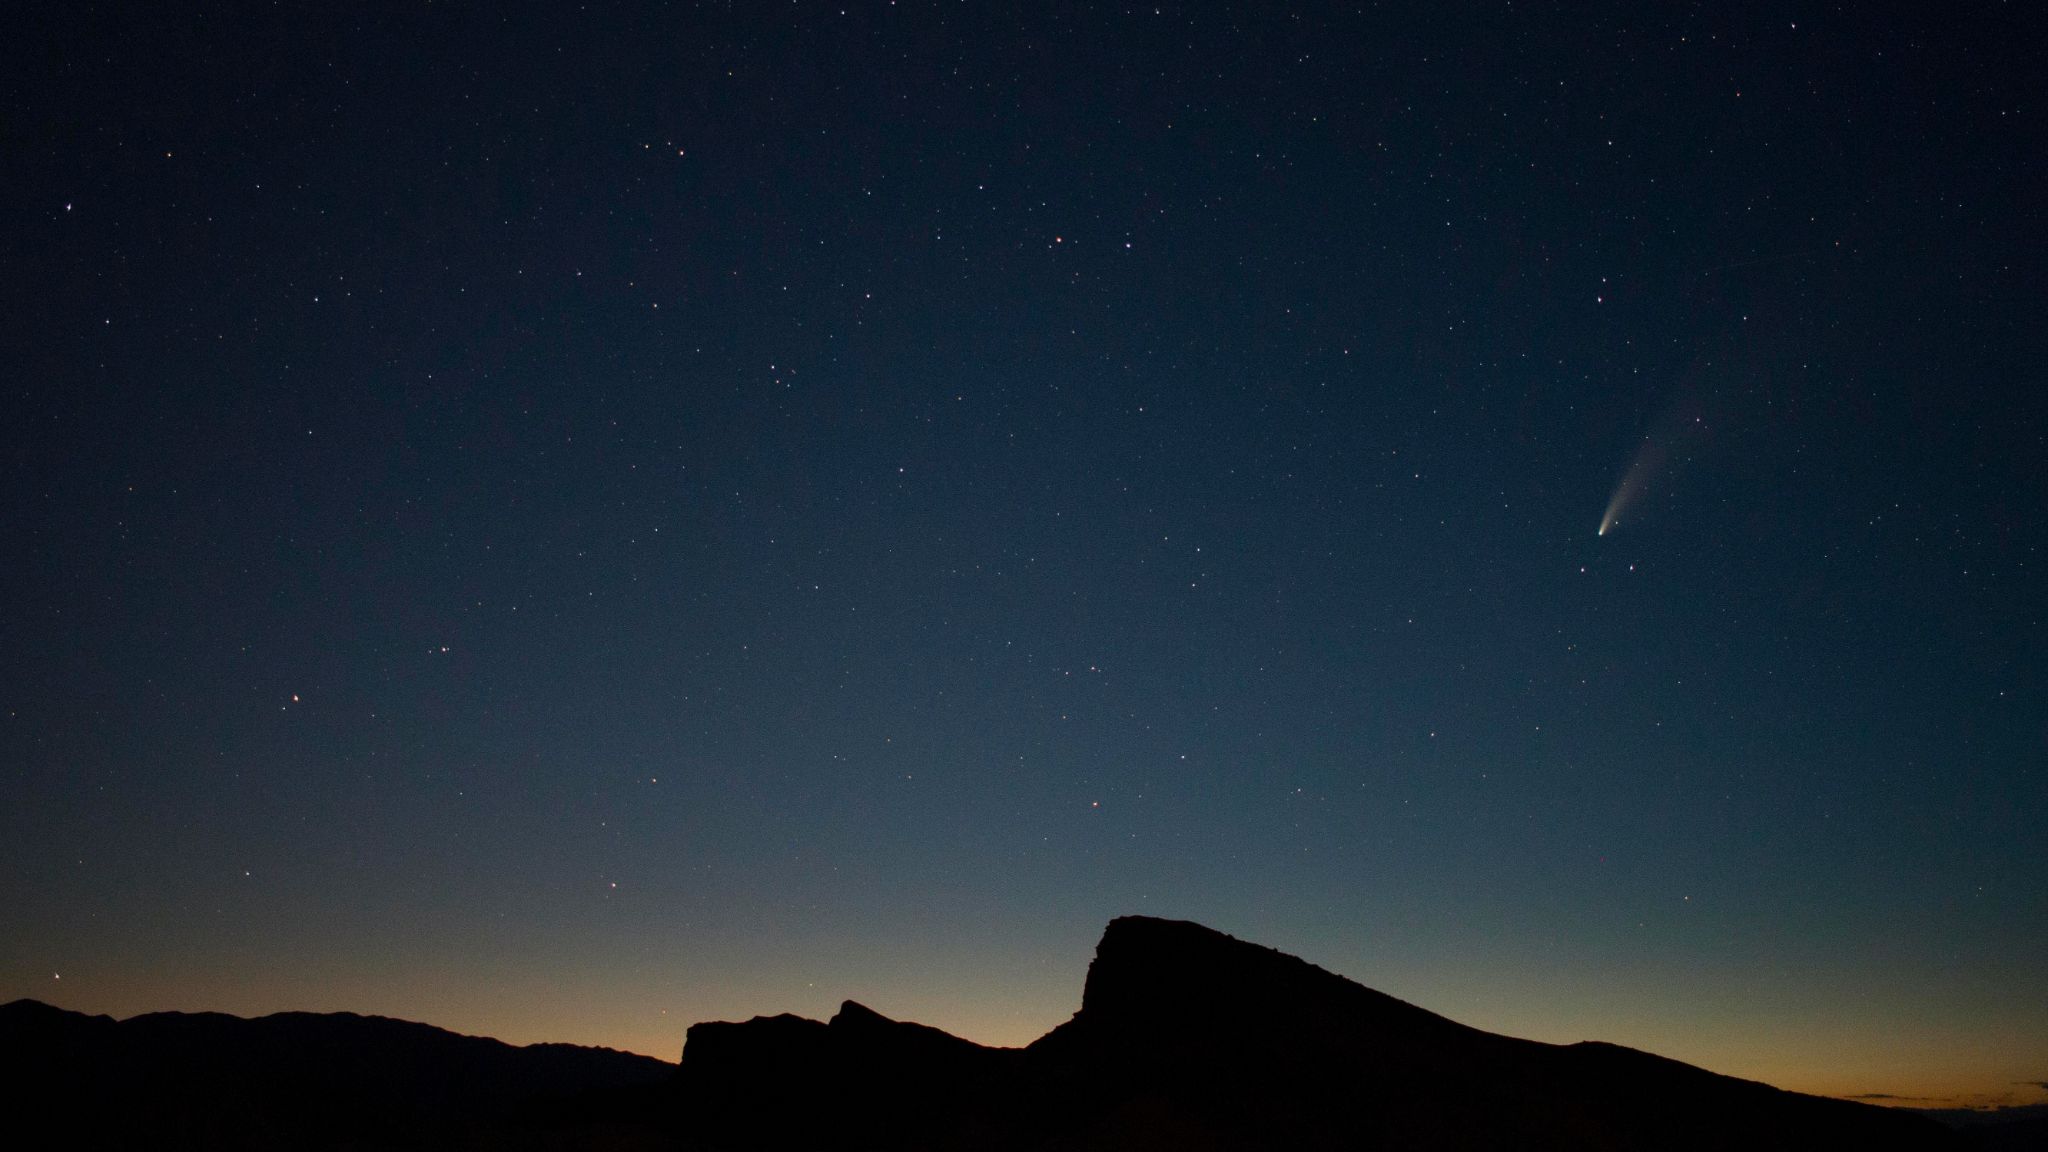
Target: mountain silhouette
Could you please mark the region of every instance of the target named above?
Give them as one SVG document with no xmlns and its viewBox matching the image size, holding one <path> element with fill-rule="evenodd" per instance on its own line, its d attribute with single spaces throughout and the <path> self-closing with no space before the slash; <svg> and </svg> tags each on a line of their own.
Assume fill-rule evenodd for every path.
<svg viewBox="0 0 2048 1152">
<path fill-rule="evenodd" d="M 1552 1045 L 1485 1033 L 1381 994 L 1301 960 L 1186 922 L 1127 916 L 1110 922 L 1091 964 L 1079 1012 L 1025 1049 L 984 1048 L 931 1029 L 887 1020 L 850 1002 L 827 1024 L 786 1015 L 690 1028 L 678 1077 L 678 1114 L 685 1133 L 705 1148 L 1151 1149 L 1494 1148 L 1653 1149 L 1797 1148 L 1925 1149 L 1957 1146 L 1956 1135 L 1924 1117 L 1775 1089 L 1607 1043 Z"/>
<path fill-rule="evenodd" d="M 678 1152 L 780 1152 L 799 1149 L 1009 1150 L 1468 1149 L 1950 1149 L 1992 1145 L 1907 1111 L 1792 1093 L 1606 1043 L 1554 1045 L 1496 1035 L 1456 1023 L 1281 953 L 1187 922 L 1128 916 L 1111 922 L 1098 945 L 1075 1016 L 1024 1048 L 990 1048 L 847 1001 L 828 1022 L 784 1015 L 690 1026 L 679 1065 L 609 1050 L 545 1044 L 520 1048 L 403 1021 L 341 1014 L 88 1016 L 25 1000 L 0 1007 L 0 1080 L 17 1127 L 63 1133 L 56 1146 L 239 1149 L 672 1149 Z"/>
<path fill-rule="evenodd" d="M 674 1073 L 674 1065 L 637 1054 L 557 1044 L 518 1047 L 405 1021 L 348 1014 L 282 1013 L 251 1019 L 216 1013 L 156 1013 L 121 1020 L 66 1011 L 28 999 L 0 1005 L 0 1079 L 15 1129 L 58 1134 L 42 1147 L 98 1148 L 317 1149 L 644 1147 L 652 1110 Z"/>
</svg>

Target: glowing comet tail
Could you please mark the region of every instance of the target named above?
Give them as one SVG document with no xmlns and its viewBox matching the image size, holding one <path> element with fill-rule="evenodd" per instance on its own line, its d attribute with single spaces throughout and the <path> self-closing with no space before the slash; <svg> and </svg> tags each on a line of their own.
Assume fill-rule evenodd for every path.
<svg viewBox="0 0 2048 1152">
<path fill-rule="evenodd" d="M 1620 517 L 1648 486 L 1654 474 L 1662 464 L 1666 454 L 1662 446 L 1646 437 L 1614 491 L 1605 509 L 1596 535 L 1603 537 L 1619 523 Z"/>
</svg>

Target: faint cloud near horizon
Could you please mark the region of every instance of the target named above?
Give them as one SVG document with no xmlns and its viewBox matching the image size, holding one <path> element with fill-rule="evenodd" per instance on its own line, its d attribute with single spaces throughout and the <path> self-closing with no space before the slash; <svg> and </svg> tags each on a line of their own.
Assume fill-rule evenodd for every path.
<svg viewBox="0 0 2048 1152">
<path fill-rule="evenodd" d="M 1914 1096 L 1883 1092 L 1866 1092 L 1837 1097 L 1844 1100 L 1878 1103 L 1889 1106 L 1904 1106 L 1921 1110 L 1957 1111 L 1993 1113 L 2015 1108 L 2038 1109 L 2040 1104 L 2022 1103 L 2016 1094 L 2007 1092 L 1954 1096 Z M 2013 1086 L 2036 1088 L 2048 1092 L 2048 1081 L 2012 1081 Z"/>
</svg>

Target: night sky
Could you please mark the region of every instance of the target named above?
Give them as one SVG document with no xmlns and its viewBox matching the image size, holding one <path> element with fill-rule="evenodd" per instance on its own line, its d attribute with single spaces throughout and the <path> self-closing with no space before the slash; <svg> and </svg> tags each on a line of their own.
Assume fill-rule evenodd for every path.
<svg viewBox="0 0 2048 1152">
<path fill-rule="evenodd" d="M 1182 916 L 1274 946 L 1471 1025 L 1549 1040 L 1607 1039 L 1804 1091 L 1985 1102 L 2048 1101 L 2048 350 L 2044 18 L 2028 5 L 1112 5 L 785 1 L 667 5 L 26 6 L 9 14 L 0 87 L 0 908 L 0 992 L 87 1011 L 352 1009 L 506 1038 L 606 1044 L 674 1058 L 691 1021 L 864 1003 L 992 1043 L 1024 1043 L 1074 1011 L 1094 939 L 1114 914 Z"/>
</svg>

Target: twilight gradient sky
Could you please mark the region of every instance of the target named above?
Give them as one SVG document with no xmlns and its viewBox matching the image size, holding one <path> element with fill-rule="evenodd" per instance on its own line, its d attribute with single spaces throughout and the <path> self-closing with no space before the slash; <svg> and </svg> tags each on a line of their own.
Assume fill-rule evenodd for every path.
<svg viewBox="0 0 2048 1152">
<path fill-rule="evenodd" d="M 1023 1043 L 1073 1011 L 1094 937 L 1119 912 L 1184 916 L 1291 952 L 1469 1024 L 1544 1039 L 1604 1038 L 1807 1091 L 2030 1103 L 2048 1078 L 2048 400 L 2044 400 L 2043 18 L 2028 5 L 1960 3 L 1871 17 L 1862 5 L 1039 5 L 798 1 L 505 9 L 507 5 L 33 6 L 13 14 L 1 86 L 0 761 L 0 992 L 90 1011 L 353 1009 L 504 1037 L 609 1044 L 673 1058 L 690 1021 L 862 1002 L 990 1042 Z"/>
</svg>

